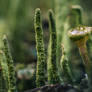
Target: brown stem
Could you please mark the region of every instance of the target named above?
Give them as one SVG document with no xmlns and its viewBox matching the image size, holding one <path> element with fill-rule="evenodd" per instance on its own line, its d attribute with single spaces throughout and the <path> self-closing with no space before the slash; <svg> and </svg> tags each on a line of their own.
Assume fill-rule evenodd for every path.
<svg viewBox="0 0 92 92">
<path fill-rule="evenodd" d="M 90 59 L 89 59 L 86 47 L 86 44 L 84 44 L 80 46 L 79 49 L 80 53 L 84 63 L 86 70 L 86 71 L 88 74 L 88 76 L 91 68 L 92 70 L 91 66 L 92 67 Z"/>
<path fill-rule="evenodd" d="M 92 83 L 92 77 L 91 79 L 92 75 L 92 64 L 88 56 L 88 54 L 86 46 L 86 42 L 81 42 L 81 44 L 78 44 L 79 49 L 81 56 L 83 60 L 84 65 L 88 76 L 88 83 L 91 89 Z M 90 91 L 89 90 L 89 92 L 90 92 Z"/>
</svg>

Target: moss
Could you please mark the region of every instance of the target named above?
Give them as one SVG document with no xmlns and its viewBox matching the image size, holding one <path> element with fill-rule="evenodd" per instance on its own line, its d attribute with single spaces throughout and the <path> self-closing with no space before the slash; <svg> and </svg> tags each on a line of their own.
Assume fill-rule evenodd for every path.
<svg viewBox="0 0 92 92">
<path fill-rule="evenodd" d="M 16 91 L 16 84 L 15 71 L 12 57 L 10 51 L 9 44 L 6 36 L 4 35 L 3 39 L 4 47 L 4 52 L 5 54 L 8 67 L 8 72 L 9 76 L 8 74 L 9 87 L 9 91 L 12 92 Z"/>
<path fill-rule="evenodd" d="M 45 85 L 45 70 L 44 72 L 45 66 L 45 55 L 44 48 L 43 37 L 43 33 L 41 19 L 41 13 L 40 9 L 36 9 L 35 14 L 34 20 L 35 34 L 36 43 L 37 55 L 37 65 L 36 78 L 36 83 L 37 87 L 39 87 Z"/>
<path fill-rule="evenodd" d="M 56 27 L 54 16 L 52 10 L 49 10 L 49 19 L 50 33 L 50 45 L 49 43 L 50 46 L 49 51 L 50 49 L 48 57 L 48 59 L 49 57 L 47 66 L 48 70 L 48 83 L 50 84 L 54 84 L 59 83 L 59 76 L 58 75 L 56 62 L 57 60 L 57 54 L 56 56 L 57 52 L 56 54 L 57 44 L 57 40 Z"/>
</svg>

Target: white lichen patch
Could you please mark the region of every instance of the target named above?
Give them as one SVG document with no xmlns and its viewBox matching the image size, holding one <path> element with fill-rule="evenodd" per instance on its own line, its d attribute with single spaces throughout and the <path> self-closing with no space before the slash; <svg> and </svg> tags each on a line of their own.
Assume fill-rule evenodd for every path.
<svg viewBox="0 0 92 92">
<path fill-rule="evenodd" d="M 69 33 L 69 36 L 84 36 L 90 34 L 92 31 L 92 27 L 79 27 L 75 29 L 70 31 L 69 31 L 68 35 Z"/>
</svg>

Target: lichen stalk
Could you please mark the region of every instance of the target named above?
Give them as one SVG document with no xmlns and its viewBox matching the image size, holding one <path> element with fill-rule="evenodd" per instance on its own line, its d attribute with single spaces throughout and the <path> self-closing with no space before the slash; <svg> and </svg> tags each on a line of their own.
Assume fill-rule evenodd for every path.
<svg viewBox="0 0 92 92">
<path fill-rule="evenodd" d="M 16 90 L 16 83 L 15 72 L 13 60 L 11 54 L 8 41 L 6 36 L 4 35 L 3 39 L 4 47 L 4 52 L 6 57 L 8 68 L 8 75 L 9 73 L 8 77 L 9 85 L 9 90 L 10 88 L 9 92 L 15 92 Z"/>
<path fill-rule="evenodd" d="M 59 76 L 58 75 L 56 62 L 57 60 L 57 52 L 56 54 L 57 46 L 57 40 L 56 27 L 54 16 L 53 11 L 51 10 L 49 10 L 49 19 L 50 33 L 50 45 L 49 43 L 50 47 L 49 49 L 50 49 L 49 53 L 50 53 L 48 56 L 49 60 L 48 58 L 47 70 L 48 68 L 48 83 L 50 84 L 54 84 L 59 83 Z"/>
<path fill-rule="evenodd" d="M 2 92 L 2 71 L 0 69 L 0 92 Z M 1 65 L 0 67 L 1 69 Z"/>
<path fill-rule="evenodd" d="M 7 92 L 5 85 L 5 80 L 3 78 L 3 73 L 1 69 L 0 71 L 0 92 Z"/>
<path fill-rule="evenodd" d="M 70 21 L 69 21 L 71 28 L 74 28 L 79 25 L 82 25 L 82 8 L 78 5 L 72 5 L 70 9 Z"/>
<path fill-rule="evenodd" d="M 8 92 L 9 88 L 8 75 L 8 68 L 6 58 L 4 53 L 1 49 L 0 54 L 0 62 L 1 70 L 0 70 L 2 74 L 3 75 L 1 75 L 3 79 L 2 78 L 3 82 L 2 84 L 4 84 L 4 88 L 5 92 Z"/>
<path fill-rule="evenodd" d="M 64 48 L 64 45 L 63 44 L 61 45 L 62 49 L 62 56 L 60 61 L 61 75 L 62 78 L 64 83 L 70 83 L 71 84 L 73 82 L 71 70 L 69 66 L 69 62 Z"/>
<path fill-rule="evenodd" d="M 92 64 L 88 56 L 87 48 L 86 47 L 86 43 L 84 41 L 82 44 L 78 46 L 80 53 L 81 57 L 82 57 L 85 68 L 86 72 L 88 76 L 88 79 L 89 91 L 87 92 L 91 92 L 92 91 L 92 86 L 91 88 L 92 84 Z M 91 90 L 91 91 L 90 91 L 90 90 Z"/>
<path fill-rule="evenodd" d="M 41 13 L 40 9 L 36 9 L 35 14 L 34 20 L 35 34 L 36 43 L 37 57 L 37 64 L 36 77 L 36 83 L 37 87 L 39 87 L 45 85 L 45 71 L 44 73 L 45 65 L 45 55 L 44 48 L 43 37 L 43 33 L 41 19 Z"/>
<path fill-rule="evenodd" d="M 78 45 L 79 50 L 82 58 L 84 62 L 85 68 L 86 66 L 86 71 L 89 72 L 90 70 L 91 63 L 89 58 L 88 55 L 88 54 L 85 42 L 80 42 L 82 43 Z M 89 75 L 89 74 L 88 73 L 88 75 Z"/>
<path fill-rule="evenodd" d="M 92 82 L 92 78 L 91 81 L 90 79 L 92 76 L 92 71 L 91 73 L 92 68 L 92 64 L 90 59 L 89 59 L 87 50 L 86 45 L 86 40 L 82 41 L 81 40 L 80 44 L 77 44 L 80 52 L 81 58 L 82 56 L 83 61 L 87 74 L 90 81 L 90 82 Z M 78 43 L 79 43 L 79 42 L 78 41 Z"/>
</svg>

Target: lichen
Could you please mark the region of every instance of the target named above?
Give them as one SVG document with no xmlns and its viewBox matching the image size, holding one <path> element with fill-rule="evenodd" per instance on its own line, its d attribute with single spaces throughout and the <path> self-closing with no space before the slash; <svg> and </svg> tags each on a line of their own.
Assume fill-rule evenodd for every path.
<svg viewBox="0 0 92 92">
<path fill-rule="evenodd" d="M 80 39 L 84 38 L 91 34 L 92 30 L 92 27 L 82 27 L 80 26 L 76 28 L 69 31 L 68 34 L 68 35 L 70 38 L 71 39 L 74 41 L 75 40 L 76 41 Z"/>
<path fill-rule="evenodd" d="M 61 74 L 62 80 L 63 78 L 64 83 L 68 83 L 71 84 L 73 82 L 71 70 L 69 66 L 69 59 L 67 57 L 64 47 L 63 43 L 61 46 L 62 48 L 62 56 L 60 62 Z"/>
<path fill-rule="evenodd" d="M 35 12 L 34 22 L 35 32 L 36 45 L 37 55 L 37 64 L 36 77 L 36 83 L 37 87 L 39 87 L 45 85 L 45 63 L 46 65 L 45 60 L 45 55 L 44 48 L 43 37 L 43 33 L 41 19 L 41 13 L 40 9 L 37 8 Z"/>
<path fill-rule="evenodd" d="M 4 51 L 7 63 L 8 69 L 8 77 L 9 87 L 9 91 L 11 92 L 15 92 L 16 90 L 16 83 L 15 72 L 14 65 L 12 57 L 10 50 L 8 41 L 6 35 L 4 35 L 3 39 L 4 47 Z"/>
<path fill-rule="evenodd" d="M 9 86 L 8 75 L 8 68 L 6 58 L 4 53 L 1 49 L 0 51 L 0 64 L 1 68 L 0 72 L 2 73 L 1 77 L 3 77 L 1 79 L 5 82 L 4 87 L 4 88 L 6 91 L 4 92 L 8 92 L 9 88 L 8 90 Z M 3 81 L 2 84 L 3 86 Z M 2 92 L 2 91 L 1 90 L 1 92 Z"/>
<path fill-rule="evenodd" d="M 57 57 L 56 49 L 57 47 L 57 40 L 56 27 L 54 16 L 53 12 L 51 11 L 53 10 L 49 10 L 49 19 L 50 33 L 50 44 L 48 45 L 50 45 L 48 57 L 48 59 L 49 57 L 47 66 L 48 72 L 48 83 L 50 84 L 54 84 L 59 83 L 59 78 L 57 70 L 57 63 L 56 65 Z"/>
<path fill-rule="evenodd" d="M 88 78 L 89 90 L 91 90 L 92 90 L 92 86 L 91 88 L 92 84 L 92 77 L 91 79 L 92 75 L 92 70 L 91 72 L 92 68 L 92 64 L 88 56 L 87 48 L 86 47 L 86 43 L 88 39 L 90 34 L 91 34 L 92 28 L 90 27 L 78 27 L 72 30 L 73 33 L 75 30 L 77 31 L 73 36 L 70 30 L 68 34 L 70 38 L 71 39 L 75 42 L 79 49 L 80 54 L 82 58 L 85 68 L 86 72 L 87 72 Z M 79 33 L 82 32 L 84 33 Z M 90 92 L 92 91 L 88 91 Z"/>
</svg>

